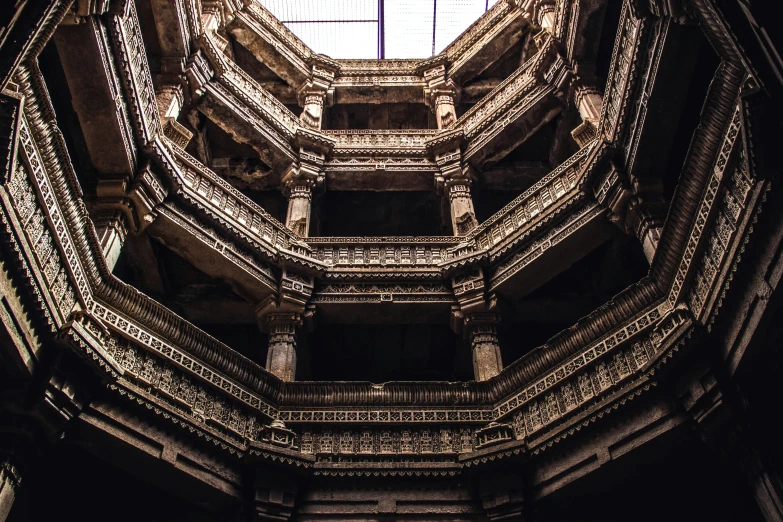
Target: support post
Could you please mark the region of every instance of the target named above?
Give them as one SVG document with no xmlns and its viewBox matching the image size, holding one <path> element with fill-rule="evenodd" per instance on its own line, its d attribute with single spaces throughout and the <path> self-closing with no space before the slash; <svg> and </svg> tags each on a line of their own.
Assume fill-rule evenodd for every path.
<svg viewBox="0 0 783 522">
<path fill-rule="evenodd" d="M 436 155 L 436 162 L 440 169 L 440 174 L 436 179 L 436 186 L 443 194 L 448 196 L 453 234 L 457 236 L 463 236 L 475 228 L 478 224 L 472 200 L 471 185 L 474 177 L 472 169 L 468 165 L 463 166 L 461 160 L 461 150 L 458 148 Z"/>
<path fill-rule="evenodd" d="M 17 469 L 8 458 L 0 462 L 0 522 L 5 522 L 13 506 L 18 489 L 21 484 L 21 477 Z"/>
<path fill-rule="evenodd" d="M 452 309 L 451 327 L 457 333 L 462 333 L 469 342 L 471 347 L 475 381 L 482 381 L 487 380 L 499 374 L 503 368 L 502 358 L 497 335 L 497 328 L 500 318 L 496 311 L 496 296 L 492 294 L 487 295 L 485 291 L 484 274 L 480 268 L 476 268 L 467 273 L 452 278 L 452 287 L 458 303 Z"/>
<path fill-rule="evenodd" d="M 269 334 L 269 344 L 266 363 L 266 369 L 281 379 L 287 381 L 294 381 L 296 374 L 297 352 L 297 336 L 302 332 L 302 327 L 306 325 L 311 329 L 314 312 L 314 308 L 307 304 L 313 292 L 314 286 L 314 279 L 310 276 L 294 273 L 287 269 L 283 269 L 278 295 L 259 304 L 256 309 L 256 313 L 260 329 Z"/>
<path fill-rule="evenodd" d="M 602 108 L 602 97 L 596 88 L 588 87 L 580 87 L 576 89 L 574 96 L 574 103 L 582 119 L 582 123 L 571 132 L 572 136 L 579 146 L 583 147 L 597 136 L 598 125 Z"/>
<path fill-rule="evenodd" d="M 456 121 L 456 106 L 459 102 L 461 91 L 452 79 L 446 78 L 446 71 L 444 63 L 433 68 L 429 69 L 424 72 L 424 77 L 427 84 L 424 88 L 425 101 L 436 116 L 437 129 L 449 129 Z"/>
</svg>

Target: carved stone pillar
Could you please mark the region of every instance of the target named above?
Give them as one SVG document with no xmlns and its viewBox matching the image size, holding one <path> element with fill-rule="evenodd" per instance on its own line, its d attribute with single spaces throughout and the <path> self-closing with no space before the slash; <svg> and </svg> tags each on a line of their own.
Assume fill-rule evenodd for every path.
<svg viewBox="0 0 783 522">
<path fill-rule="evenodd" d="M 630 180 L 612 161 L 594 189 L 596 200 L 607 208 L 609 219 L 626 233 L 636 236 L 641 243 L 646 257 L 651 263 L 657 248 L 668 205 L 662 196 L 663 188 L 661 181 L 657 179 L 632 177 Z"/>
<path fill-rule="evenodd" d="M 471 346 L 475 381 L 482 381 L 487 380 L 499 374 L 503 367 L 502 359 L 497 334 L 496 324 L 500 321 L 495 314 L 471 314 L 465 317 L 465 326 L 468 330 Z"/>
<path fill-rule="evenodd" d="M 332 104 L 334 89 L 332 85 L 336 71 L 339 65 L 324 56 L 314 56 L 311 60 L 311 77 L 298 91 L 298 101 L 303 110 L 300 116 L 301 121 L 309 128 L 317 130 L 322 129 L 324 106 Z"/>
<path fill-rule="evenodd" d="M 424 72 L 424 78 L 428 85 L 424 88 L 425 100 L 435 115 L 438 129 L 447 129 L 455 123 L 457 118 L 456 113 L 456 106 L 459 102 L 460 90 L 452 80 L 446 78 L 445 69 L 445 65 L 441 64 Z"/>
<path fill-rule="evenodd" d="M 307 303 L 313 291 L 314 281 L 312 277 L 292 272 L 285 268 L 281 275 L 280 287 L 277 296 L 259 304 L 256 310 L 259 326 L 264 331 L 269 334 L 269 346 L 266 364 L 266 369 L 283 380 L 290 381 L 295 380 L 297 357 L 296 353 L 297 345 L 297 336 L 305 323 L 311 328 L 314 311 Z"/>
<path fill-rule="evenodd" d="M 184 102 L 184 94 L 182 86 L 178 84 L 166 84 L 159 87 L 156 94 L 157 102 L 164 134 L 168 138 L 182 149 L 186 147 L 193 135 L 190 131 L 177 121 Z"/>
<path fill-rule="evenodd" d="M 556 13 L 556 4 L 551 0 L 539 0 L 536 4 L 534 10 L 534 14 L 536 21 L 541 28 L 548 33 L 552 33 L 554 29 Z"/>
<path fill-rule="evenodd" d="M 299 102 L 303 109 L 300 119 L 305 125 L 312 129 L 319 130 L 322 128 L 324 107 L 326 100 L 326 92 L 311 90 L 307 90 L 299 92 Z"/>
<path fill-rule="evenodd" d="M 128 233 L 125 214 L 118 210 L 113 208 L 103 208 L 94 211 L 93 221 L 109 270 L 112 270 L 116 264 Z"/>
<path fill-rule="evenodd" d="M 302 323 L 301 315 L 294 313 L 272 314 L 268 317 L 269 346 L 266 364 L 266 369 L 283 380 L 288 381 L 295 380 L 297 357 L 296 352 L 296 332 Z"/>
<path fill-rule="evenodd" d="M 661 202 L 650 203 L 639 197 L 633 197 L 629 203 L 628 213 L 626 219 L 626 228 L 628 232 L 633 234 L 638 238 L 642 245 L 643 250 L 648 262 L 652 263 L 653 258 L 657 249 L 660 238 L 664 220 L 662 216 L 665 211 L 665 204 Z"/>
<path fill-rule="evenodd" d="M 496 312 L 496 296 L 485 294 L 485 287 L 483 271 L 478 267 L 465 274 L 453 277 L 452 286 L 455 297 L 459 304 L 452 308 L 451 326 L 454 331 L 462 334 L 470 341 L 475 381 L 487 380 L 499 374 L 503 367 L 496 326 L 499 322 L 499 316 Z"/>
<path fill-rule="evenodd" d="M 596 137 L 598 125 L 602 108 L 602 97 L 596 89 L 588 87 L 581 87 L 576 89 L 574 96 L 574 103 L 578 110 L 582 118 L 583 122 L 572 131 L 572 136 L 580 147 L 584 146 Z"/>
<path fill-rule="evenodd" d="M 473 176 L 471 167 L 461 165 L 461 152 L 459 148 L 436 156 L 436 161 L 440 169 L 440 175 L 436 181 L 437 186 L 449 199 L 451 221 L 454 235 L 459 236 L 465 235 L 478 225 L 472 200 L 471 187 Z"/>
<path fill-rule="evenodd" d="M 448 185 L 448 191 L 451 214 L 452 224 L 455 235 L 461 236 L 466 234 L 478 225 L 475 215 L 470 188 L 470 182 L 464 181 Z"/>
<path fill-rule="evenodd" d="M 21 477 L 16 467 L 12 464 L 10 460 L 6 459 L 0 462 L 0 522 L 4 522 L 9 514 L 15 500 L 17 491 L 21 484 Z"/>
<path fill-rule="evenodd" d="M 322 184 L 324 175 L 322 169 L 324 157 L 302 151 L 299 163 L 292 165 L 283 177 L 284 190 L 289 200 L 286 221 L 286 226 L 301 237 L 308 237 L 312 203 L 312 192 L 315 187 Z"/>
<path fill-rule="evenodd" d="M 148 165 L 139 171 L 133 179 L 99 179 L 95 195 L 90 202 L 90 213 L 109 268 L 113 269 L 128 234 L 140 234 L 156 217 L 155 207 L 165 199 L 167 193 Z"/>
<path fill-rule="evenodd" d="M 286 219 L 286 226 L 301 237 L 307 237 L 309 232 L 312 198 L 312 183 L 308 182 L 303 182 L 291 181 L 285 184 L 288 197 L 288 207 Z"/>
</svg>

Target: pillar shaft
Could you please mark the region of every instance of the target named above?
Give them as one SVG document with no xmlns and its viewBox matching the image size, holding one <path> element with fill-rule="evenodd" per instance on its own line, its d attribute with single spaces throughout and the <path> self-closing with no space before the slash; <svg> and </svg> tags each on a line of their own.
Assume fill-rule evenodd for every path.
<svg viewBox="0 0 783 522">
<path fill-rule="evenodd" d="M 269 348 L 267 358 L 266 369 L 284 381 L 291 381 L 295 380 L 297 356 L 296 355 L 296 331 L 297 325 L 295 322 L 285 319 L 281 320 L 272 316 L 270 320 L 269 331 Z"/>
<path fill-rule="evenodd" d="M 100 242 L 106 262 L 110 271 L 113 270 L 120 255 L 127 233 L 126 217 L 124 213 L 119 210 L 111 208 L 99 209 L 95 211 L 95 215 L 93 220 L 98 238 Z"/>
<path fill-rule="evenodd" d="M 474 377 L 476 381 L 482 381 L 487 380 L 497 375 L 502 371 L 503 367 L 500 349 L 497 334 L 496 326 L 492 324 L 481 324 L 470 327 L 470 335 L 474 373 Z"/>
<path fill-rule="evenodd" d="M 455 97 L 454 93 L 449 91 L 441 93 L 434 97 L 434 106 L 433 108 L 436 118 L 438 129 L 445 129 L 453 125 L 456 120 Z"/>
<path fill-rule="evenodd" d="M 0 466 L 0 522 L 4 522 L 10 512 L 16 497 L 17 490 L 21 483 L 21 479 L 16 468 L 9 461 L 4 461 Z"/>
<path fill-rule="evenodd" d="M 460 236 L 465 235 L 478 225 L 471 196 L 470 184 L 466 182 L 463 184 L 454 184 L 449 187 L 449 198 L 452 224 L 455 235 Z"/>
<path fill-rule="evenodd" d="M 320 130 L 322 127 L 324 101 L 326 97 L 326 92 L 318 92 L 305 95 L 303 101 L 303 110 L 300 117 L 301 121 L 307 126 L 311 128 Z"/>
<path fill-rule="evenodd" d="M 312 194 L 312 188 L 307 184 L 292 184 L 289 188 L 289 198 L 287 215 L 286 220 L 286 226 L 301 237 L 307 237 L 309 232 L 309 228 L 311 212 Z"/>
<path fill-rule="evenodd" d="M 574 98 L 574 102 L 579 112 L 583 122 L 572 131 L 572 136 L 580 147 L 584 146 L 596 137 L 602 106 L 602 98 L 600 94 L 596 89 L 583 87 L 576 90 Z"/>
</svg>

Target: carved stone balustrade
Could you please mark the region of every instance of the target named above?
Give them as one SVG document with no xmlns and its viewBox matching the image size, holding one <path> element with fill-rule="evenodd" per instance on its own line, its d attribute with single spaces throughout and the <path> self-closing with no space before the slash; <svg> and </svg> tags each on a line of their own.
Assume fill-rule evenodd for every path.
<svg viewBox="0 0 783 522">
<path fill-rule="evenodd" d="M 339 64 L 339 70 L 333 82 L 335 103 L 391 103 L 398 102 L 423 103 L 423 91 L 426 83 L 418 67 L 419 60 L 347 60 L 336 60 Z"/>
</svg>

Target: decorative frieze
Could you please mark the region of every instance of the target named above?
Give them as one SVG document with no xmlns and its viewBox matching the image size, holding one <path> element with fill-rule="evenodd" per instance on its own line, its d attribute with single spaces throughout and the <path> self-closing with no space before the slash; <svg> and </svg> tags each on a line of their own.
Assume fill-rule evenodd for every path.
<svg viewBox="0 0 783 522">
<path fill-rule="evenodd" d="M 638 62 L 640 50 L 639 43 L 645 28 L 644 20 L 635 17 L 630 6 L 630 1 L 624 1 L 619 24 L 620 26 L 615 43 L 602 109 L 601 122 L 601 131 L 606 141 L 613 142 L 618 138 L 619 124 L 623 120 L 628 100 L 628 94 Z"/>
<path fill-rule="evenodd" d="M 700 319 L 708 312 L 708 305 L 712 305 L 716 299 L 715 293 L 720 290 L 718 283 L 729 268 L 727 264 L 733 250 L 737 248 L 736 241 L 738 236 L 747 225 L 749 204 L 758 190 L 756 180 L 750 175 L 745 150 L 741 143 L 731 153 L 725 147 L 713 174 L 718 175 L 719 169 L 724 168 L 725 183 L 714 204 L 717 208 L 712 225 L 704 245 L 704 249 L 697 267 L 687 300 L 695 316 Z M 721 166 L 725 161 L 725 167 Z"/>
<path fill-rule="evenodd" d="M 355 155 L 359 151 L 365 154 L 379 153 L 383 154 L 426 155 L 425 142 L 438 133 L 434 130 L 326 130 L 322 132 L 335 140 L 334 155 Z"/>
<path fill-rule="evenodd" d="M 673 312 L 667 302 L 658 304 L 598 341 L 590 345 L 577 355 L 543 375 L 524 389 L 499 403 L 494 409 L 494 419 L 504 419 L 532 400 L 537 399 L 537 403 L 528 405 L 525 422 L 529 420 L 532 427 L 540 417 L 536 413 L 540 404 L 547 401 L 546 394 L 558 398 L 551 391 L 588 367 L 593 368 L 593 375 L 579 376 L 570 389 L 576 394 L 576 385 L 584 401 L 598 396 L 600 392 L 615 382 L 611 380 L 609 367 L 595 364 L 600 361 L 606 359 L 605 354 L 615 354 L 620 348 L 625 349 L 624 359 L 615 357 L 621 368 L 620 374 L 613 369 L 613 375 L 625 377 L 629 375 L 629 357 L 633 358 L 633 369 L 640 368 L 653 358 L 655 351 L 662 348 L 664 339 L 678 326 L 686 321 L 687 315 L 680 311 Z M 636 339 L 643 333 L 649 333 L 648 338 L 629 346 L 629 342 Z M 571 391 L 566 391 L 563 402 L 570 404 Z M 527 434 L 533 433 L 533 429 L 528 429 Z"/>
<path fill-rule="evenodd" d="M 374 267 L 417 268 L 436 266 L 451 259 L 452 255 L 449 250 L 459 242 L 455 238 L 441 237 L 418 237 L 412 238 L 387 238 L 383 237 L 373 238 L 308 238 L 308 243 L 311 247 L 313 257 L 328 266 L 336 268 L 370 268 Z"/>
<path fill-rule="evenodd" d="M 553 209 L 561 206 L 563 201 L 574 196 L 579 183 L 584 177 L 591 158 L 597 147 L 596 142 L 582 149 L 515 199 L 469 234 L 467 238 L 474 241 L 477 249 L 490 249 L 494 252 L 501 252 L 500 247 L 518 239 L 521 231 L 529 230 Z"/>
<path fill-rule="evenodd" d="M 686 280 L 691 273 L 693 261 L 698 258 L 698 249 L 703 237 L 711 232 L 707 227 L 711 222 L 710 217 L 713 213 L 713 209 L 721 192 L 721 187 L 725 184 L 724 175 L 730 164 L 730 157 L 741 130 L 741 119 L 740 115 L 741 105 L 737 104 L 733 112 L 732 117 L 723 137 L 723 143 L 702 197 L 692 229 L 686 244 L 668 296 L 669 302 L 673 306 L 685 297 L 687 289 Z M 729 205 L 729 215 L 737 214 L 735 219 L 739 218 L 739 211 L 741 207 L 735 202 L 734 195 L 730 194 L 723 200 Z M 706 296 L 703 288 L 702 297 L 695 300 L 696 304 L 702 304 Z"/>
<path fill-rule="evenodd" d="M 386 460 L 409 457 L 432 457 L 439 456 L 455 458 L 459 454 L 473 451 L 476 437 L 474 429 L 469 427 L 434 426 L 426 427 L 344 429 L 314 429 L 308 426 L 302 429 L 300 437 L 300 449 L 302 453 L 316 455 L 319 460 L 330 461 L 336 457 L 360 458 L 364 456 L 373 456 Z"/>
<path fill-rule="evenodd" d="M 89 302 L 86 311 L 119 336 L 107 337 L 105 349 L 115 360 L 132 373 L 137 372 L 142 377 L 147 374 L 146 383 L 150 386 L 161 381 L 163 368 L 171 368 L 172 375 L 175 370 L 179 372 L 178 382 L 188 381 L 189 397 L 194 398 L 197 394 L 196 383 L 215 392 L 220 391 L 233 399 L 222 399 L 228 405 L 235 400 L 268 418 L 276 418 L 277 410 L 269 402 L 253 391 L 232 381 L 219 372 L 180 349 L 175 347 L 137 324 L 102 305 L 95 302 Z M 96 335 L 103 336 L 103 332 L 95 321 L 90 324 Z M 144 374 L 141 368 L 155 369 L 156 372 Z M 192 402 L 184 401 L 192 407 Z M 189 376 L 185 379 L 183 373 Z M 167 393 L 171 394 L 170 387 Z"/>
<path fill-rule="evenodd" d="M 133 115 L 136 120 L 137 137 L 142 145 L 146 145 L 160 135 L 162 130 L 154 85 L 151 77 L 137 16 L 134 2 L 125 0 L 121 4 L 121 13 L 111 16 L 112 34 L 119 63 L 124 73 L 125 84 Z"/>
<path fill-rule="evenodd" d="M 442 283 L 329 283 L 322 286 L 317 286 L 310 303 L 314 304 L 335 303 L 376 303 L 380 302 L 393 303 L 439 302 L 448 303 L 455 303 L 452 290 Z"/>
<path fill-rule="evenodd" d="M 231 385 L 223 387 L 215 374 L 169 347 L 162 348 L 159 352 L 163 357 L 139 348 L 133 342 L 115 335 L 109 335 L 105 342 L 105 351 L 125 370 L 117 386 L 122 386 L 124 381 L 131 385 L 130 390 L 148 399 L 165 405 L 188 421 L 197 425 L 209 432 L 216 432 L 241 447 L 248 441 L 260 440 L 263 421 L 259 410 L 260 400 L 243 391 L 233 392 Z M 191 373 L 182 370 L 183 366 L 196 374 L 200 369 L 202 379 L 194 378 Z M 213 384 L 206 385 L 203 379 Z M 268 407 L 264 413 L 268 414 Z"/>
</svg>

